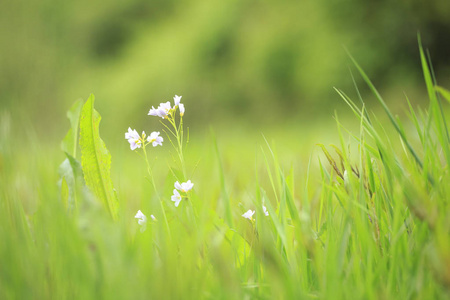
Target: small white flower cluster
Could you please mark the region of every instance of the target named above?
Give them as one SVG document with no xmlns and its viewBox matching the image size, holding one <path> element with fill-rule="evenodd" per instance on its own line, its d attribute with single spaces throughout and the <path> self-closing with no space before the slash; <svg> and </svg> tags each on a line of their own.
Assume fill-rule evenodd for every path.
<svg viewBox="0 0 450 300">
<path fill-rule="evenodd" d="M 249 210 L 243 214 L 242 217 L 243 217 L 250 220 L 251 221 L 253 221 L 253 216 L 255 213 L 254 209 L 253 211 L 251 210 Z M 263 211 L 265 215 L 265 216 L 269 216 L 269 214 L 266 207 L 263 204 L 262 209 L 263 207 Z"/>
<path fill-rule="evenodd" d="M 162 146 L 163 138 L 164 137 L 159 136 L 161 132 L 153 132 L 147 137 L 144 131 L 142 132 L 142 136 L 139 136 L 139 135 L 136 130 L 132 130 L 130 127 L 127 132 L 125 134 L 125 139 L 127 139 L 130 144 L 131 151 L 141 147 L 145 142 L 150 143 L 152 143 L 153 147 L 155 147 L 159 145 Z"/>
<path fill-rule="evenodd" d="M 171 199 L 174 203 L 177 208 L 183 197 L 187 197 L 188 192 L 192 189 L 194 185 L 191 181 L 192 180 L 189 180 L 180 184 L 177 180 L 174 185 L 176 187 L 173 191 L 173 196 L 172 194 Z M 147 222 L 147 217 L 139 210 L 135 216 L 136 219 L 138 219 L 138 224 L 141 225 L 141 232 L 144 232 L 146 230 Z M 156 222 L 158 220 L 152 215 L 151 214 L 151 219 Z M 179 193 L 181 192 L 184 194 L 183 196 Z"/>
<path fill-rule="evenodd" d="M 155 147 L 158 145 L 162 146 L 163 138 L 159 136 L 161 132 L 153 132 L 147 137 L 144 131 L 142 132 L 142 136 L 139 136 L 138 132 L 129 128 L 125 135 L 125 139 L 127 139 L 130 144 L 131 151 L 151 143 Z M 152 106 L 148 114 L 149 115 L 156 116 L 160 117 L 164 119 L 175 115 L 173 115 L 177 108 L 179 108 L 181 117 L 185 114 L 185 109 L 184 104 L 180 103 L 182 96 L 175 95 L 173 98 L 175 106 L 171 107 L 170 101 L 160 104 L 156 109 Z"/>
<path fill-rule="evenodd" d="M 177 108 L 179 108 L 180 112 L 180 116 L 184 116 L 185 109 L 184 104 L 180 103 L 182 96 L 179 96 L 175 95 L 174 99 L 173 97 L 174 103 L 174 107 L 171 107 L 170 101 L 164 103 L 160 103 L 160 105 L 156 108 L 152 107 L 149 112 L 148 115 L 160 117 L 164 119 L 169 117 L 168 116 L 172 114 L 176 109 Z"/>
<path fill-rule="evenodd" d="M 172 108 L 170 101 L 161 104 L 156 108 L 152 107 L 147 115 L 162 117 L 164 119 L 168 119 L 175 128 L 178 136 L 175 118 L 175 113 L 178 108 L 180 112 L 180 117 L 183 117 L 185 110 L 184 104 L 180 103 L 182 96 L 175 95 L 173 98 L 174 102 L 174 106 Z M 125 137 L 130 144 L 131 151 L 132 150 L 143 147 L 145 154 L 145 146 L 151 143 L 155 147 L 159 145 L 162 146 L 163 138 L 159 136 L 161 132 L 153 132 L 147 137 L 144 131 L 140 137 L 136 130 L 129 128 L 125 135 Z M 188 194 L 194 185 L 189 179 L 187 182 L 179 183 L 178 181 L 174 183 L 175 188 L 171 197 L 171 199 L 177 208 L 183 198 L 188 198 Z M 147 217 L 139 210 L 135 216 L 138 220 L 138 224 L 141 225 L 141 232 L 146 231 L 147 221 Z M 157 221 L 155 217 L 151 215 L 152 221 Z"/>
<path fill-rule="evenodd" d="M 180 184 L 177 180 L 174 185 L 175 187 L 174 191 L 173 189 L 173 194 L 171 198 L 172 202 L 173 200 L 175 205 L 177 208 L 182 199 L 182 197 L 178 191 L 180 191 L 185 194 L 186 194 L 192 189 L 194 185 L 191 181 L 192 180 L 187 180 L 189 181 Z"/>
<path fill-rule="evenodd" d="M 136 219 L 138 219 L 138 224 L 142 226 L 141 227 L 140 231 L 143 232 L 146 230 L 147 222 L 147 217 L 140 211 L 142 210 L 138 210 L 137 214 L 135 216 Z M 155 215 L 150 215 L 151 219 L 156 222 L 158 220 L 153 216 Z"/>
</svg>

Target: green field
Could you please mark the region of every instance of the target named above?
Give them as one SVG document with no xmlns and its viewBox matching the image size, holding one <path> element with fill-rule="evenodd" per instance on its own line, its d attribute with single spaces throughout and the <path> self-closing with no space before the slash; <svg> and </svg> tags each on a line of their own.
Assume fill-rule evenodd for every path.
<svg viewBox="0 0 450 300">
<path fill-rule="evenodd" d="M 450 155 L 448 123 L 450 94 L 446 89 L 437 87 L 425 55 L 420 47 L 423 72 L 428 98 L 422 107 L 412 107 L 407 96 L 402 100 L 407 108 L 401 116 L 394 115 L 363 70 L 354 62 L 355 77 L 362 78 L 374 97 L 373 110 L 359 96 L 349 98 L 344 91 L 336 89 L 336 100 L 347 104 L 348 114 L 341 120 L 339 113 L 308 126 L 307 121 L 280 120 L 281 126 L 274 128 L 244 127 L 237 118 L 217 127 L 188 126 L 189 113 L 200 109 L 191 98 L 181 98 L 186 110 L 184 118 L 169 96 L 171 108 L 163 112 L 168 118 L 147 115 L 150 108 L 159 106 L 157 99 L 135 117 L 145 127 L 135 128 L 139 135 L 123 139 L 127 128 L 115 133 L 114 143 L 100 138 L 103 122 L 113 122 L 110 116 L 94 109 L 103 99 L 76 101 L 68 113 L 69 120 L 64 125 L 69 131 L 60 146 L 37 134 L 32 124 L 4 110 L 1 117 L 0 173 L 0 299 L 337 299 L 448 299 L 450 295 Z M 165 141 L 155 147 L 141 133 L 160 132 Z M 174 190 L 176 182 L 183 183 L 189 180 L 194 184 L 192 189 L 184 185 Z M 135 216 L 139 210 L 147 217 L 141 226 Z M 179 205 L 175 207 L 172 195 L 179 196 Z M 139 147 L 132 151 L 129 146 L 137 143 Z"/>
</svg>

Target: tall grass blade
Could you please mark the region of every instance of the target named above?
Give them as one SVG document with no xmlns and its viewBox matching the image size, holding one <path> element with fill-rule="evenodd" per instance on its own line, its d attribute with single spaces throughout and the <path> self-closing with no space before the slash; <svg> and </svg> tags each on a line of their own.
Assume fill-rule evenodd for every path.
<svg viewBox="0 0 450 300">
<path fill-rule="evenodd" d="M 423 163 L 421 159 L 420 159 L 410 143 L 409 142 L 404 132 L 399 125 L 390 111 L 390 110 L 381 96 L 369 78 L 360 66 L 347 50 L 347 52 L 350 58 L 360 73 L 366 83 L 372 91 L 376 97 L 376 98 L 382 106 L 389 118 L 394 127 L 399 134 L 405 144 L 417 163 L 422 170 L 423 168 Z M 428 173 L 428 178 L 431 183 L 434 184 L 434 179 Z"/>
<path fill-rule="evenodd" d="M 438 86 L 435 87 L 435 88 L 437 92 L 439 92 L 444 98 L 445 99 L 450 103 L 450 91 L 449 91 L 446 89 L 442 87 Z"/>
<path fill-rule="evenodd" d="M 229 196 L 227 192 L 225 181 L 224 171 L 222 162 L 216 137 L 213 130 L 211 128 L 211 132 L 214 145 L 214 149 L 216 154 L 219 170 L 220 181 L 221 185 L 221 190 L 223 202 L 225 210 L 225 219 L 228 225 L 232 228 L 233 228 L 233 222 L 231 209 L 230 200 Z"/>
<path fill-rule="evenodd" d="M 430 69 L 422 47 L 420 36 L 418 37 L 419 43 L 419 47 L 422 66 L 423 73 L 430 101 L 431 112 L 430 113 L 434 119 L 437 130 L 437 136 L 443 148 L 444 153 L 447 161 L 450 165 L 450 149 L 448 146 L 449 140 L 449 136 L 448 129 L 446 124 L 443 110 L 439 100 L 436 93 L 435 87 Z"/>
</svg>

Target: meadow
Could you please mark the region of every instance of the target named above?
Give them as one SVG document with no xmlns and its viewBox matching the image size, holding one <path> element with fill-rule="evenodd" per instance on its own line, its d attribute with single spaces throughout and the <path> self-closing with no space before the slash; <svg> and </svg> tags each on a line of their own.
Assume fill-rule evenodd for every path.
<svg viewBox="0 0 450 300">
<path fill-rule="evenodd" d="M 450 296 L 450 213 L 448 205 L 450 194 L 450 155 L 448 123 L 450 91 L 437 86 L 425 54 L 420 47 L 421 61 L 428 98 L 427 107 L 413 107 L 407 98 L 403 99 L 409 108 L 404 118 L 394 115 L 369 78 L 353 59 L 355 75 L 362 78 L 376 99 L 377 114 L 367 107 L 362 96 L 352 100 L 344 91 L 336 89 L 336 99 L 347 104 L 353 120 L 343 122 L 337 114 L 323 125 L 330 133 L 318 142 L 312 137 L 325 128 L 290 127 L 254 134 L 232 123 L 226 128 L 206 128 L 200 136 L 183 121 L 191 111 L 200 109 L 192 99 L 176 96 L 167 103 L 149 103 L 147 110 L 134 117 L 145 119 L 145 128 L 125 128 L 116 135 L 123 140 L 121 146 L 108 149 L 108 141 L 101 138 L 102 126 L 94 95 L 75 102 L 68 112 L 67 132 L 60 149 L 55 144 L 42 143 L 30 123 L 22 122 L 22 128 L 12 127 L 14 116 L 4 112 L 1 119 L 0 170 L 0 299 L 9 299 L 375 299 L 444 299 Z"/>
</svg>

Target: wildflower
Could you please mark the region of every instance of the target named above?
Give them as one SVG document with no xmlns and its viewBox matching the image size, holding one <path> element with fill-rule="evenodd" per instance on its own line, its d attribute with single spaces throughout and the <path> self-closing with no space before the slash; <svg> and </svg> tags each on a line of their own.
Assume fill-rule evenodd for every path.
<svg viewBox="0 0 450 300">
<path fill-rule="evenodd" d="M 175 188 L 173 191 L 173 195 L 171 196 L 171 200 L 175 202 L 175 206 L 178 207 L 179 203 L 181 202 L 182 198 L 179 193 Z"/>
<path fill-rule="evenodd" d="M 186 193 L 190 190 L 191 190 L 194 185 L 189 179 L 188 181 L 180 184 L 177 180 L 174 185 L 175 187 L 175 189 L 173 191 L 174 194 L 172 195 L 171 200 L 175 202 L 175 206 L 178 207 L 179 204 L 182 199 L 182 197 L 178 191 L 180 191 L 184 193 Z"/>
<path fill-rule="evenodd" d="M 171 109 L 172 109 L 169 101 L 165 103 L 161 103 L 159 107 L 158 108 L 161 114 L 163 114 L 168 115 Z"/>
<path fill-rule="evenodd" d="M 135 218 L 139 219 L 138 222 L 139 225 L 141 225 L 141 232 L 144 232 L 146 229 L 147 222 L 147 218 L 139 209 L 137 213 L 135 216 Z M 154 218 L 153 216 L 152 214 L 152 218 Z"/>
<path fill-rule="evenodd" d="M 174 98 L 173 96 L 174 103 L 175 105 L 173 106 L 179 106 L 180 104 L 180 103 L 182 96 L 178 96 L 176 94 Z"/>
<path fill-rule="evenodd" d="M 142 143 L 141 138 L 137 132 L 136 130 L 132 130 L 129 127 L 128 132 L 125 133 L 125 139 L 127 139 L 130 144 L 130 146 L 131 150 L 135 150 L 136 148 L 140 148 Z M 144 135 L 145 135 L 144 131 L 143 134 Z"/>
<path fill-rule="evenodd" d="M 188 180 L 187 182 L 180 184 L 177 180 L 176 183 L 174 185 L 176 189 L 185 193 L 186 193 L 190 190 L 191 190 L 194 185 L 191 181 L 192 180 Z"/>
<path fill-rule="evenodd" d="M 151 142 L 154 148 L 155 147 L 158 145 L 162 146 L 163 138 L 159 136 L 160 132 L 153 132 L 148 136 L 147 140 L 150 144 Z"/>
<path fill-rule="evenodd" d="M 183 116 L 185 111 L 185 109 L 184 104 L 180 103 L 179 106 L 180 112 L 180 116 Z"/>
<path fill-rule="evenodd" d="M 149 112 L 148 115 L 157 116 L 159 116 L 158 112 L 158 108 L 155 109 L 152 105 L 152 107 Z"/>
<path fill-rule="evenodd" d="M 156 222 L 157 220 L 154 215 L 152 215 L 150 216 L 152 220 Z"/>
<path fill-rule="evenodd" d="M 269 214 L 266 207 L 263 205 L 263 211 L 266 216 L 269 216 Z"/>
<path fill-rule="evenodd" d="M 160 105 L 155 109 L 152 105 L 152 108 L 147 115 L 158 116 L 164 119 L 165 118 L 166 118 L 172 109 L 169 101 L 165 103 L 160 103 Z"/>
<path fill-rule="evenodd" d="M 251 222 L 253 219 L 252 217 L 255 212 L 256 211 L 249 210 L 243 214 L 242 217 L 249 219 Z"/>
</svg>

